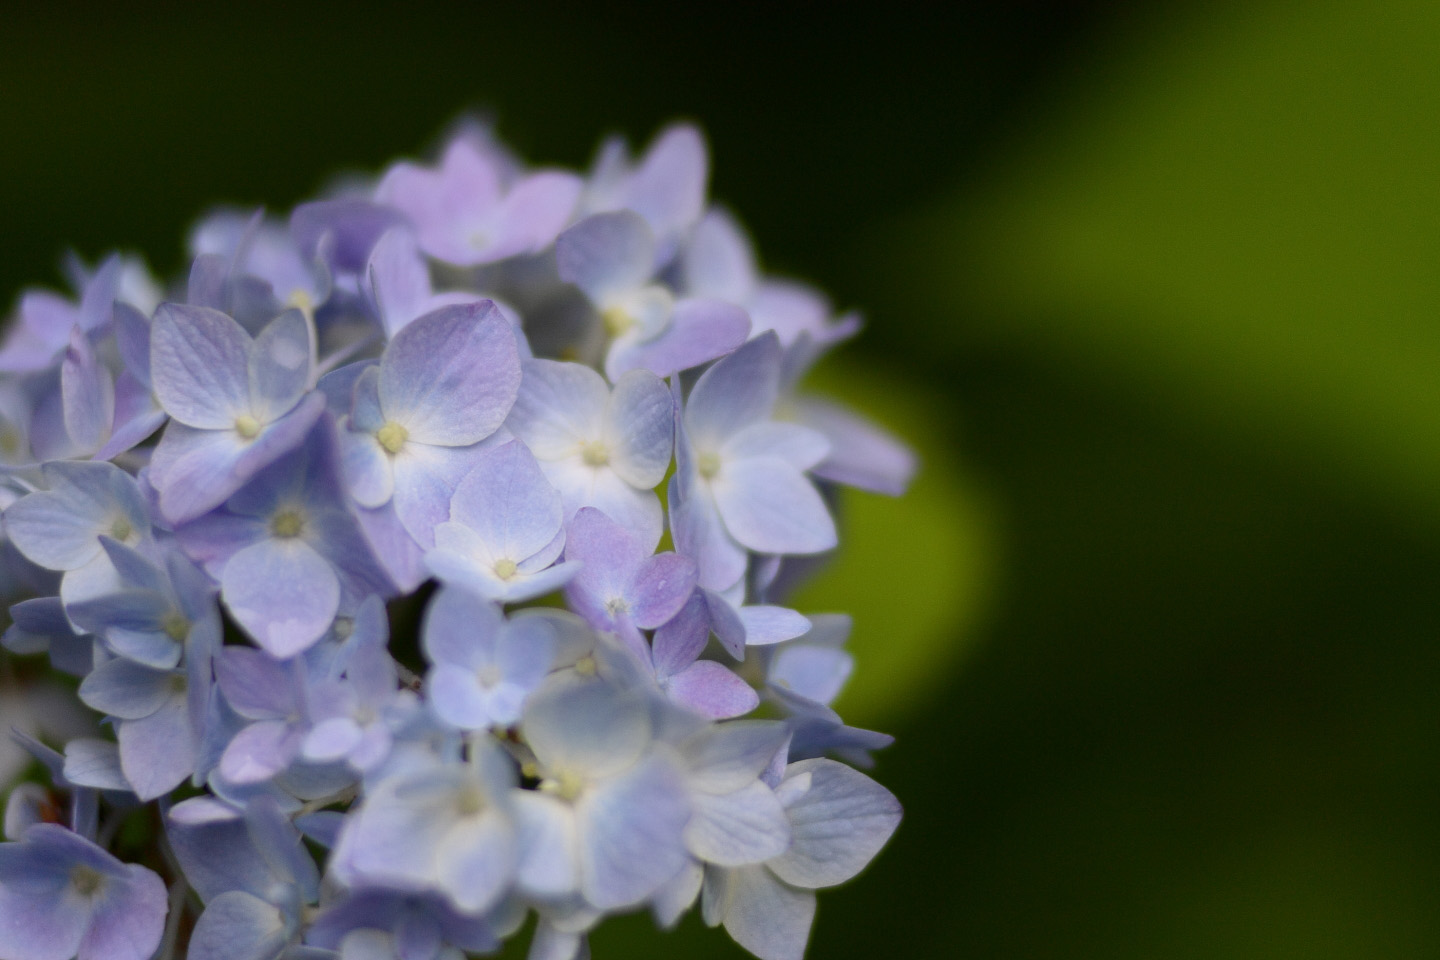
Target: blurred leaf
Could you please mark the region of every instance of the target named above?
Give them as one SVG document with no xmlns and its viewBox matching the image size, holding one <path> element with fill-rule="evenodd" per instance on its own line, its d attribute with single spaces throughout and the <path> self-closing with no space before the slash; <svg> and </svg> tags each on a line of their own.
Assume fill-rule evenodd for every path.
<svg viewBox="0 0 1440 960">
<path fill-rule="evenodd" d="M 907 494 L 896 499 L 855 490 L 842 490 L 840 544 L 837 556 L 797 593 L 793 603 L 803 612 L 849 612 L 855 624 L 849 647 L 857 659 L 854 674 L 835 706 L 850 724 L 888 729 L 937 691 L 950 675 L 964 647 L 956 638 L 968 638 L 990 584 L 993 547 L 989 516 L 969 477 L 957 462 L 944 413 L 950 408 L 944 397 L 924 385 L 846 358 L 825 366 L 806 384 L 813 392 L 840 401 L 896 433 L 917 450 L 921 466 Z"/>
<path fill-rule="evenodd" d="M 1345 484 L 1354 483 L 1440 520 L 1440 264 L 1435 241 L 1440 203 L 1440 5 L 1412 0 L 1384 0 L 1361 8 L 1340 2 L 1233 4 L 1163 21 L 1098 55 L 1062 100 L 980 181 L 924 227 L 939 258 L 923 291 L 972 316 L 974 333 L 1039 344 L 1171 404 L 1179 404 L 1251 442 L 1283 449 Z"/>
</svg>

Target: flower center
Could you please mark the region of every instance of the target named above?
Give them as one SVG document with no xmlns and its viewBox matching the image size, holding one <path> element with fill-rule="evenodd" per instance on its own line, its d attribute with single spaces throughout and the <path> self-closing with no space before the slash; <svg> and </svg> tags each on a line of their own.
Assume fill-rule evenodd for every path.
<svg viewBox="0 0 1440 960">
<path fill-rule="evenodd" d="M 487 689 L 493 688 L 499 685 L 503 679 L 499 668 L 492 663 L 481 668 L 477 672 L 477 678 L 480 684 Z"/>
<path fill-rule="evenodd" d="M 116 517 L 112 523 L 110 531 L 110 536 L 117 541 L 124 542 L 128 540 L 134 533 L 133 527 L 126 517 Z"/>
<path fill-rule="evenodd" d="M 622 306 L 611 306 L 602 311 L 601 318 L 607 333 L 612 337 L 618 338 L 629 330 L 635 325 L 636 321 L 632 314 Z"/>
<path fill-rule="evenodd" d="M 387 421 L 375 434 L 377 440 L 386 451 L 393 455 L 399 453 L 408 439 L 408 430 L 402 425 L 393 421 Z"/>
<path fill-rule="evenodd" d="M 76 892 L 85 897 L 90 897 L 96 894 L 104 884 L 104 876 L 92 868 L 83 864 L 73 867 L 70 873 L 70 884 Z"/>
<path fill-rule="evenodd" d="M 514 577 L 518 570 L 517 564 L 512 560 L 508 558 L 503 558 L 495 562 L 493 569 L 494 573 L 502 580 L 508 581 Z"/>
<path fill-rule="evenodd" d="M 257 436 L 261 429 L 262 425 L 255 417 L 248 414 L 244 414 L 236 418 L 234 426 L 237 432 L 241 437 L 248 440 L 253 439 Z"/>
<path fill-rule="evenodd" d="M 584 463 L 589 466 L 598 468 L 606 465 L 609 460 L 609 452 L 607 447 L 599 441 L 592 441 L 581 444 L 581 456 Z"/>
<path fill-rule="evenodd" d="M 474 784 L 463 787 L 456 797 L 456 809 L 461 816 L 468 817 L 476 816 L 484 811 L 487 805 L 485 796 L 479 786 Z"/>
<path fill-rule="evenodd" d="M 597 665 L 593 655 L 588 655 L 574 662 L 574 670 L 581 676 L 594 676 L 597 672 Z"/>
<path fill-rule="evenodd" d="M 173 640 L 177 642 L 183 642 L 188 635 L 190 627 L 188 619 L 178 612 L 172 610 L 162 618 L 161 626 L 165 633 Z"/>
<path fill-rule="evenodd" d="M 271 531 L 275 537 L 283 539 L 297 538 L 304 530 L 304 520 L 301 514 L 295 510 L 284 510 L 276 513 L 271 522 Z"/>
<path fill-rule="evenodd" d="M 721 461 L 718 454 L 711 452 L 707 452 L 700 455 L 697 462 L 697 467 L 701 476 L 706 479 L 713 479 L 719 472 L 721 468 Z"/>
<path fill-rule="evenodd" d="M 543 780 L 538 787 L 542 790 L 568 802 L 573 801 L 581 794 L 584 784 L 582 778 L 570 771 L 560 770 L 552 777 Z"/>
</svg>

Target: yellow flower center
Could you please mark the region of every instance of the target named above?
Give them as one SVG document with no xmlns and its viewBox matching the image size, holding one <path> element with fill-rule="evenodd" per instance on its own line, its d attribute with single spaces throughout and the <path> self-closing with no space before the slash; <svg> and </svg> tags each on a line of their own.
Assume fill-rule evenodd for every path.
<svg viewBox="0 0 1440 960">
<path fill-rule="evenodd" d="M 495 562 L 493 569 L 494 573 L 502 580 L 508 581 L 515 576 L 518 570 L 517 564 L 512 560 L 508 558 L 503 558 Z"/>
<path fill-rule="evenodd" d="M 248 414 L 244 414 L 236 418 L 235 423 L 235 428 L 238 434 L 243 438 L 248 440 L 253 439 L 257 436 L 261 429 L 262 425 L 256 418 Z"/>
<path fill-rule="evenodd" d="M 125 542 L 133 535 L 134 531 L 132 526 L 126 517 L 116 517 L 112 523 L 110 532 L 110 536 L 114 539 L 121 542 Z"/>
<path fill-rule="evenodd" d="M 183 642 L 188 635 L 190 627 L 188 619 L 178 612 L 172 610 L 162 618 L 162 627 L 165 633 L 176 642 Z"/>
<path fill-rule="evenodd" d="M 609 452 L 607 447 L 599 441 L 591 441 L 581 445 L 581 456 L 584 463 L 589 466 L 598 468 L 606 465 L 609 460 Z"/>
<path fill-rule="evenodd" d="M 574 801 L 582 792 L 584 784 L 582 779 L 569 771 L 561 770 L 551 777 L 542 780 L 539 786 L 540 790 L 552 794 L 565 801 Z"/>
<path fill-rule="evenodd" d="M 82 896 L 89 897 L 97 893 L 104 884 L 104 878 L 102 874 L 90 867 L 82 864 L 73 867 L 70 873 L 70 883 L 73 889 Z"/>
<path fill-rule="evenodd" d="M 607 332 L 612 337 L 619 337 L 632 328 L 636 323 L 635 319 L 627 309 L 617 306 L 612 306 L 602 311 L 601 318 Z"/>
<path fill-rule="evenodd" d="M 388 421 L 375 434 L 377 440 L 386 451 L 393 455 L 399 453 L 408 439 L 408 430 L 402 425 L 393 421 Z"/>
<path fill-rule="evenodd" d="M 574 669 L 576 673 L 582 676 L 594 676 L 597 672 L 597 665 L 593 655 L 588 655 L 575 662 Z"/>
<path fill-rule="evenodd" d="M 721 461 L 718 454 L 711 452 L 707 452 L 700 455 L 697 462 L 698 471 L 703 478 L 712 479 L 718 474 L 721 468 Z"/>
<path fill-rule="evenodd" d="M 271 521 L 271 529 L 274 536 L 278 538 L 286 539 L 298 537 L 304 529 L 304 520 L 301 514 L 295 510 L 283 510 L 276 514 Z"/>
</svg>

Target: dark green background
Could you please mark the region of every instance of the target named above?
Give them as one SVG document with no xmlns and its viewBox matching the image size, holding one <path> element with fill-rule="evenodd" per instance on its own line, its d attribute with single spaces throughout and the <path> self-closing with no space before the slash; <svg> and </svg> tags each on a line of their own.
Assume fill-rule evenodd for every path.
<svg viewBox="0 0 1440 960">
<path fill-rule="evenodd" d="M 869 331 L 847 356 L 925 402 L 904 431 L 963 463 L 992 520 L 993 581 L 979 620 L 967 605 L 938 645 L 968 652 L 936 660 L 950 673 L 918 699 L 894 689 L 897 742 L 876 775 L 902 798 L 908 815 L 893 844 L 859 882 L 822 896 L 812 957 L 1426 957 L 1440 955 L 1440 698 L 1440 527 L 1440 362 L 1436 249 L 1440 23 L 1421 3 L 1209 5 L 1179 8 L 993 2 L 931 15 L 900 4 L 741 13 L 731 4 L 678 16 L 659 6 L 416 6 L 408 13 L 306 5 L 110 10 L 60 6 L 8 16 L 0 31 L 0 296 L 59 279 L 56 258 L 69 245 L 90 257 L 114 245 L 143 250 L 161 272 L 180 268 L 184 228 L 218 200 L 287 208 L 339 172 L 422 151 L 462 108 L 493 109 L 503 135 L 535 161 L 582 164 L 606 131 L 643 139 L 670 118 L 693 117 L 708 130 L 716 193 L 752 226 L 768 265 L 811 278 L 869 316 Z M 730 956 L 738 952 L 720 931 L 651 935 L 645 919 L 609 922 L 594 939 L 599 958 Z M 904 598 L 908 584 L 876 563 L 874 591 Z"/>
</svg>

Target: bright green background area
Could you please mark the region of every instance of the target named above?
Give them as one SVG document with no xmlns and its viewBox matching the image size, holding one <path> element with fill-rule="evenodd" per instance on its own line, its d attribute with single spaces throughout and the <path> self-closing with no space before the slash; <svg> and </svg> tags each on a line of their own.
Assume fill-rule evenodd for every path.
<svg viewBox="0 0 1440 960">
<path fill-rule="evenodd" d="M 461 106 L 493 105 L 504 133 L 537 160 L 581 163 L 602 130 L 643 137 L 675 115 L 703 121 L 716 157 L 715 191 L 752 226 L 768 264 L 811 278 L 869 316 L 867 334 L 820 372 L 816 386 L 870 411 L 918 445 L 926 465 L 910 498 L 848 497 L 845 554 L 803 596 L 811 608 L 854 611 L 857 679 L 841 704 L 850 718 L 897 734 L 875 772 L 907 805 L 904 827 L 863 879 L 823 895 L 811 957 L 1047 958 L 1419 958 L 1440 955 L 1440 333 L 1440 7 L 1405 1 L 1124 6 L 992 0 L 925 15 L 899 8 L 849 16 L 774 8 L 754 23 L 733 12 L 539 5 L 364 15 L 346 6 L 156 13 L 29 11 L 0 30 L 1 293 L 52 278 L 57 251 L 133 244 L 171 271 L 185 224 L 218 198 L 286 208 L 343 166 L 371 167 L 421 148 Z M 596 957 L 736 957 L 728 938 L 688 920 L 677 935 L 654 935 L 643 916 L 607 924 L 595 938 Z"/>
</svg>

